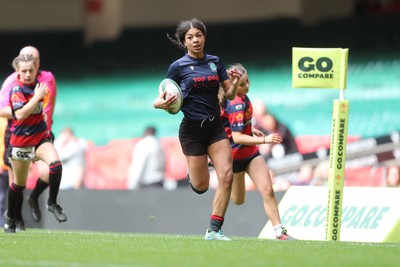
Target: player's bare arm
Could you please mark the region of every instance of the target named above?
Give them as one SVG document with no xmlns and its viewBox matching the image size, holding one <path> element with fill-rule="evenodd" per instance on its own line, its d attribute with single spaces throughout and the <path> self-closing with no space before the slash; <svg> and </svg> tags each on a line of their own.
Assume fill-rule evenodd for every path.
<svg viewBox="0 0 400 267">
<path fill-rule="evenodd" d="M 168 97 L 165 99 L 166 92 L 165 91 L 159 95 L 154 101 L 153 104 L 154 108 L 158 109 L 162 109 L 166 110 L 170 109 L 170 106 L 174 104 L 177 100 L 177 96 L 176 95 L 172 95 Z"/>
</svg>

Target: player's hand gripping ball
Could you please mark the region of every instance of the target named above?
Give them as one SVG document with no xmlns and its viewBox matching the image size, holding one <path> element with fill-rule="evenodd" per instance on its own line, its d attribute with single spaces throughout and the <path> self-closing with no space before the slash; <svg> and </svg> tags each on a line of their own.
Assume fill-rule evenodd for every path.
<svg viewBox="0 0 400 267">
<path fill-rule="evenodd" d="M 169 110 L 165 110 L 169 113 L 172 114 L 177 114 L 180 110 L 182 106 L 183 102 L 183 99 L 181 90 L 179 86 L 174 80 L 168 78 L 164 78 L 159 85 L 158 92 L 160 96 L 166 90 L 165 99 L 173 95 L 177 95 L 177 99 L 176 102 L 172 105 L 171 105 Z"/>
</svg>

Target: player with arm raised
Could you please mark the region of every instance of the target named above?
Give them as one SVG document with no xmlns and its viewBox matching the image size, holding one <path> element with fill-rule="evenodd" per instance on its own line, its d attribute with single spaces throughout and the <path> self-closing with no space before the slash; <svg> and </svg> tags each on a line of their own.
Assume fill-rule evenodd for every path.
<svg viewBox="0 0 400 267">
<path fill-rule="evenodd" d="M 240 64 L 236 64 L 227 69 L 237 69 L 243 74 L 238 83 L 238 93 L 235 99 L 231 100 L 227 99 L 220 93 L 221 111 L 221 118 L 229 138 L 233 154 L 233 180 L 231 198 L 235 204 L 240 205 L 245 202 L 245 174 L 247 173 L 256 186 L 262 197 L 265 211 L 273 226 L 276 234 L 276 238 L 280 240 L 296 240 L 288 235 L 286 229 L 282 226 L 277 203 L 273 189 L 269 170 L 263 158 L 260 154 L 257 145 L 262 144 L 278 144 L 282 142 L 282 137 L 276 133 L 272 133 L 267 136 L 252 126 L 252 106 L 247 94 L 249 90 L 250 83 L 246 69 Z"/>
<path fill-rule="evenodd" d="M 193 19 L 180 22 L 175 33 L 176 39 L 169 37 L 170 41 L 185 51 L 185 55 L 171 64 L 167 73 L 167 77 L 175 81 L 181 87 L 183 98 L 183 105 L 181 110 L 184 116 L 179 129 L 179 138 L 183 152 L 185 155 L 188 168 L 188 177 L 192 190 L 198 194 L 203 194 L 208 190 L 210 177 L 208 166 L 208 156 L 216 168 L 219 184 L 214 197 L 212 213 L 210 219 L 210 224 L 205 235 L 205 240 L 230 240 L 223 233 L 221 229 L 228 206 L 232 182 L 232 154 L 230 145 L 220 119 L 220 110 L 218 100 L 218 91 L 221 84 L 225 93 L 229 99 L 233 99 L 237 92 L 237 83 L 241 73 L 232 69 L 230 79 L 224 65 L 219 57 L 205 53 L 204 49 L 206 38 L 206 26 L 197 19 Z M 165 98 L 165 93 L 160 95 L 155 99 L 153 104 L 155 108 L 167 110 L 178 100 L 175 96 Z"/>
</svg>

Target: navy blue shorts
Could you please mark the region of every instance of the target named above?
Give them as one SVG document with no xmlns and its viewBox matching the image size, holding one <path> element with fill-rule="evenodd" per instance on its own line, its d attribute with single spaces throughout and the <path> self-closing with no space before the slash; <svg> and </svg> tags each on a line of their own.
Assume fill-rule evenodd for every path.
<svg viewBox="0 0 400 267">
<path fill-rule="evenodd" d="M 212 144 L 219 141 L 224 139 L 228 139 L 227 135 L 222 124 L 220 116 L 207 119 L 200 121 L 189 121 L 184 118 L 180 124 L 179 133 L 179 138 L 183 152 L 186 156 L 195 156 L 206 155 L 208 147 Z"/>
<path fill-rule="evenodd" d="M 260 156 L 260 155 L 259 151 L 258 153 L 248 158 L 239 160 L 233 160 L 233 173 L 237 173 L 245 171 L 252 160 L 258 156 Z"/>
<path fill-rule="evenodd" d="M 10 143 L 11 135 L 9 130 L 8 129 L 8 134 L 6 129 L 5 136 L 5 150 L 3 156 L 3 158 L 4 164 L 10 168 L 12 168 L 11 161 L 10 162 L 11 156 L 11 152 L 13 147 L 12 147 Z M 55 136 L 53 132 L 50 132 L 50 136 L 46 138 L 41 140 L 35 147 L 36 150 L 42 143 L 49 142 L 53 144 L 55 139 Z"/>
</svg>

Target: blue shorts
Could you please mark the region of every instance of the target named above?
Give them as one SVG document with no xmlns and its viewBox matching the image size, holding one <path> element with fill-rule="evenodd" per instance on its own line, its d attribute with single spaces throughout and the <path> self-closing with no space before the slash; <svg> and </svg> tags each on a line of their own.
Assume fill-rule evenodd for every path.
<svg viewBox="0 0 400 267">
<path fill-rule="evenodd" d="M 237 173 L 245 171 L 252 160 L 258 156 L 260 156 L 260 155 L 259 151 L 258 153 L 253 155 L 250 157 L 244 159 L 238 160 L 233 159 L 233 173 Z"/>
</svg>

